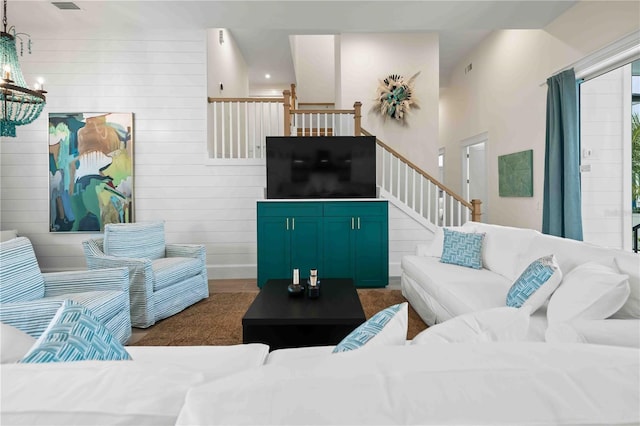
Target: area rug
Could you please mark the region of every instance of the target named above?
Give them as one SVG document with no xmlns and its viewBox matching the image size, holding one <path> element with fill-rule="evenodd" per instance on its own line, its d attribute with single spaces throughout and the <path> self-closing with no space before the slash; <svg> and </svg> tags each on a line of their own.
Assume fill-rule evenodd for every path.
<svg viewBox="0 0 640 426">
<path fill-rule="evenodd" d="M 258 292 L 236 292 L 232 293 L 216 293 L 173 316 L 157 323 L 148 329 L 144 336 L 136 342 L 132 346 L 167 346 L 230 345 L 242 343 L 242 328 L 241 321 L 244 314 L 256 296 Z M 389 306 L 406 301 L 399 290 L 357 289 L 367 319 L 379 311 Z M 427 327 L 415 311 L 409 305 L 408 338 L 410 339 Z"/>
</svg>

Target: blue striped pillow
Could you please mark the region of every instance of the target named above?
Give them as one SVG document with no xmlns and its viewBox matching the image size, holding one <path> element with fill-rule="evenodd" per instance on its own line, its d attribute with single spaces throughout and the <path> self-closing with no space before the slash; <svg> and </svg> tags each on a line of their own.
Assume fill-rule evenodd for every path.
<svg viewBox="0 0 640 426">
<path fill-rule="evenodd" d="M 48 327 L 25 356 L 20 362 L 27 363 L 66 362 L 89 360 L 131 360 L 130 355 L 120 343 L 94 315 L 84 306 L 69 300 L 64 300 Z"/>
<path fill-rule="evenodd" d="M 394 345 L 405 344 L 407 335 L 408 315 L 408 304 L 405 302 L 387 308 L 377 313 L 368 320 L 353 331 L 347 336 L 334 348 L 333 353 L 344 352 L 360 348 L 375 341 L 375 344 L 390 345 Z"/>
<path fill-rule="evenodd" d="M 444 238 L 442 255 L 440 261 L 446 263 L 458 265 L 476 269 L 482 269 L 482 246 L 485 233 L 467 233 L 454 231 L 444 228 Z"/>
<path fill-rule="evenodd" d="M 165 243 L 164 222 L 148 222 L 146 223 L 127 223 L 109 224 L 105 225 L 104 236 L 104 250 L 105 254 L 118 257 L 158 259 L 165 257 Z"/>
</svg>

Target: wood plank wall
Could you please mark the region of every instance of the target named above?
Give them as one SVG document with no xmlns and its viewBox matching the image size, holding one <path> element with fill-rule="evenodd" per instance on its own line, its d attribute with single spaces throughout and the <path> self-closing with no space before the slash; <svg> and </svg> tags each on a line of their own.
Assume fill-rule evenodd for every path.
<svg viewBox="0 0 640 426">
<path fill-rule="evenodd" d="M 4 138 L 0 143 L 0 229 L 15 229 L 32 240 L 41 268 L 45 272 L 86 268 L 80 242 L 93 235 L 82 233 L 50 233 L 48 229 L 48 112 L 134 112 L 135 221 L 165 220 L 167 242 L 206 244 L 210 278 L 255 278 L 256 258 L 255 201 L 264 197 L 265 173 L 263 165 L 223 165 L 209 162 L 206 150 L 207 124 L 207 77 L 206 32 L 202 30 L 171 31 L 153 33 L 105 35 L 68 34 L 40 35 L 32 33 L 33 53 L 22 57 L 21 63 L 25 77 L 30 83 L 40 76 L 45 77 L 45 88 L 48 92 L 46 109 L 39 119 L 27 126 L 18 127 L 18 138 Z M 430 233 L 421 230 L 394 207 L 390 213 L 390 275 L 399 275 L 400 255 L 413 252 L 416 239 L 430 238 Z"/>
</svg>

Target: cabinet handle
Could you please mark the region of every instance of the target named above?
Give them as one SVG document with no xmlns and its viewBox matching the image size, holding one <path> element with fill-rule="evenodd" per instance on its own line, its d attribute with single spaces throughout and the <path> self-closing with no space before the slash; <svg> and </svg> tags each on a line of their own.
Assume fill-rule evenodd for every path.
<svg viewBox="0 0 640 426">
<path fill-rule="evenodd" d="M 358 217 L 357 220 L 357 229 L 360 230 L 360 217 Z"/>
<path fill-rule="evenodd" d="M 289 230 L 289 218 L 286 218 L 286 230 Z"/>
<path fill-rule="evenodd" d="M 354 219 L 352 216 L 351 221 L 351 228 L 353 231 L 354 227 Z"/>
<path fill-rule="evenodd" d="M 292 230 L 295 230 L 295 218 L 292 218 Z"/>
</svg>

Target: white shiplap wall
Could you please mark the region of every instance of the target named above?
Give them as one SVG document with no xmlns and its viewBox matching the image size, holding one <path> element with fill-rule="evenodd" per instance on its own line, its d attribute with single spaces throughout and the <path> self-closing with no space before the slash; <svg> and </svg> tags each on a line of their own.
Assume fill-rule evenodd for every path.
<svg viewBox="0 0 640 426">
<path fill-rule="evenodd" d="M 81 269 L 85 267 L 81 241 L 93 235 L 82 233 L 49 233 L 48 228 L 48 138 L 47 121 L 49 112 L 134 112 L 135 221 L 165 220 L 167 242 L 206 244 L 210 278 L 250 278 L 256 275 L 256 201 L 263 198 L 265 183 L 264 165 L 228 165 L 208 162 L 206 150 L 207 124 L 207 53 L 206 30 L 137 33 L 92 36 L 59 33 L 54 36 L 32 34 L 34 45 L 32 54 L 21 57 L 23 71 L 29 83 L 43 75 L 48 92 L 46 110 L 35 123 L 18 128 L 18 138 L 3 138 L 0 142 L 0 229 L 15 229 L 32 240 L 42 271 Z M 416 241 L 431 238 L 431 234 L 395 207 L 390 207 L 390 272 L 392 276 L 400 275 L 400 257 L 406 253 L 413 253 Z"/>
<path fill-rule="evenodd" d="M 628 125 L 631 113 L 623 108 L 626 97 L 630 98 L 630 87 L 625 90 L 624 72 L 631 74 L 628 66 L 611 71 L 581 84 L 580 97 L 582 166 L 590 166 L 591 170 L 581 172 L 583 230 L 584 240 L 594 244 L 623 249 L 623 234 L 631 232 L 631 228 L 623 229 L 625 215 L 630 216 L 630 203 L 625 207 L 623 191 L 627 182 L 623 181 L 624 169 L 630 167 L 630 161 L 623 156 L 623 132 L 625 132 L 625 116 Z M 591 150 L 590 156 L 586 150 Z M 630 126 L 626 131 L 630 132 Z"/>
</svg>

